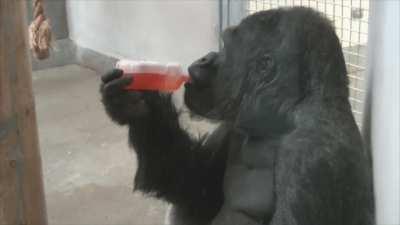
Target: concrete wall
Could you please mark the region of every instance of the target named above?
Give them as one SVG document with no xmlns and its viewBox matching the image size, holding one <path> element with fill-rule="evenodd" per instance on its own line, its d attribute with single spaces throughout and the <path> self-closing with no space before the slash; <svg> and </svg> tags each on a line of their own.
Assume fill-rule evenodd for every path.
<svg viewBox="0 0 400 225">
<path fill-rule="evenodd" d="M 122 0 L 105 1 L 101 0 L 80 1 L 74 0 L 67 0 L 67 12 L 69 24 L 70 38 L 75 41 L 77 45 L 97 51 L 106 55 L 121 58 L 141 59 L 163 61 L 175 61 L 187 66 L 195 59 L 212 50 L 218 49 L 218 1 L 212 0 L 205 0 L 201 1 L 195 0 L 145 0 L 130 1 Z"/>
<path fill-rule="evenodd" d="M 369 140 L 373 153 L 375 186 L 377 217 L 377 225 L 396 225 L 400 224 L 399 211 L 400 197 L 399 192 L 400 188 L 399 159 L 400 143 L 399 122 L 400 82 L 399 78 L 400 74 L 399 61 L 400 63 L 400 18 L 399 14 L 400 8 L 400 1 L 397 0 L 371 1 L 371 25 L 369 49 L 369 61 L 368 65 L 369 77 L 369 92 L 367 102 L 366 119 L 365 123 L 370 125 L 366 131 L 366 140 Z"/>
</svg>

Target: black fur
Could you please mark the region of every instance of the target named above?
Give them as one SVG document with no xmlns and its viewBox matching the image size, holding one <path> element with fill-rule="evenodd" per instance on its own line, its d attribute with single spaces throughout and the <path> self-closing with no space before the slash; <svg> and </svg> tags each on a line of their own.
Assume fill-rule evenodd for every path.
<svg viewBox="0 0 400 225">
<path fill-rule="evenodd" d="M 221 122 L 220 128 L 203 140 L 194 140 L 179 126 L 177 113 L 170 96 L 151 92 L 127 92 L 122 89 L 131 80 L 121 78 L 121 72 L 116 70 L 105 76 L 101 89 L 104 105 L 111 118 L 118 123 L 129 126 L 129 139 L 137 154 L 139 165 L 135 180 L 135 189 L 163 199 L 175 205 L 175 224 L 221 225 L 374 225 L 374 206 L 370 155 L 364 148 L 348 100 L 348 83 L 345 64 L 339 41 L 329 21 L 318 13 L 307 8 L 292 8 L 259 12 L 244 19 L 239 26 L 227 29 L 224 33 L 224 49 L 219 53 L 212 53 L 194 63 L 189 69 L 193 81 L 185 86 L 185 102 L 191 111 L 201 116 Z"/>
</svg>

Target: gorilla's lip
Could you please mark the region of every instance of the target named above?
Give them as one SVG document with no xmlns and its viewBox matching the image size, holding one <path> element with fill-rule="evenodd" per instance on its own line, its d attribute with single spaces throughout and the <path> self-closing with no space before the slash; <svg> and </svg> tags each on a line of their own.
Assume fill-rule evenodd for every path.
<svg viewBox="0 0 400 225">
<path fill-rule="evenodd" d="M 186 86 L 191 86 L 196 88 L 196 89 L 200 90 L 208 88 L 210 88 L 212 84 L 212 81 L 210 80 L 206 80 L 199 77 L 202 77 L 198 75 L 199 71 L 194 71 L 189 69 L 188 71 L 189 81 L 184 84 L 189 84 Z"/>
<path fill-rule="evenodd" d="M 209 87 L 205 85 L 201 85 L 200 82 L 197 81 L 191 77 L 190 77 L 189 81 L 184 84 L 184 87 L 187 88 L 193 88 L 199 91 L 209 88 Z"/>
<path fill-rule="evenodd" d="M 207 99 L 209 99 L 209 95 L 211 90 L 211 87 L 199 87 L 193 83 L 185 83 L 184 88 L 185 86 L 185 94 L 184 92 L 185 97 L 185 101 L 188 100 L 191 102 L 185 102 L 190 106 L 189 108 L 197 109 L 199 105 L 195 103 L 197 102 L 195 101 L 201 101 Z M 193 110 L 196 111 L 202 111 L 200 110 Z M 187 100 L 186 97 L 189 97 Z"/>
<path fill-rule="evenodd" d="M 202 92 L 206 92 L 207 87 L 203 87 L 198 85 L 196 85 L 196 83 L 192 81 L 193 82 L 187 82 L 184 84 L 185 90 L 185 92 L 189 92 L 196 95 L 196 96 L 201 95 L 202 95 Z"/>
<path fill-rule="evenodd" d="M 189 88 L 192 84 L 192 80 L 190 80 L 184 84 L 185 89 L 186 88 Z"/>
</svg>

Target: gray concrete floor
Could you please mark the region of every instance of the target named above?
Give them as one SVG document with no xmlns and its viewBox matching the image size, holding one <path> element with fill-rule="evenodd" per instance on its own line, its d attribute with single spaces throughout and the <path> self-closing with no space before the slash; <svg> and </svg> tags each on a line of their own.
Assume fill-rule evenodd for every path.
<svg viewBox="0 0 400 225">
<path fill-rule="evenodd" d="M 33 80 L 39 129 L 40 141 L 43 164 L 49 223 L 51 225 L 161 225 L 163 222 L 166 205 L 154 199 L 148 198 L 137 192 L 132 192 L 133 180 L 136 166 L 135 155 L 128 147 L 127 140 L 127 130 L 112 123 L 106 115 L 100 102 L 98 93 L 99 77 L 96 72 L 74 65 L 34 72 Z"/>
</svg>

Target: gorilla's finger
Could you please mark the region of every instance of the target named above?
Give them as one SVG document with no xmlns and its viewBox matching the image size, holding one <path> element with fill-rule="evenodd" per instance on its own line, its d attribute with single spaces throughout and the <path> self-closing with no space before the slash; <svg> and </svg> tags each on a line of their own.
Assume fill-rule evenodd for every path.
<svg viewBox="0 0 400 225">
<path fill-rule="evenodd" d="M 104 75 L 101 78 L 101 79 L 103 83 L 107 83 L 111 81 L 112 80 L 119 78 L 123 75 L 123 71 L 119 69 L 114 69 L 108 72 Z"/>
<path fill-rule="evenodd" d="M 132 106 L 128 108 L 128 113 L 131 115 L 136 117 L 145 115 L 149 113 L 150 111 L 150 110 L 147 104 L 144 99 L 141 99 L 139 100 L 131 105 Z"/>
<path fill-rule="evenodd" d="M 123 91 L 123 87 L 127 86 L 128 85 L 132 82 L 132 77 L 126 77 L 122 78 L 110 81 L 109 83 L 106 83 L 103 89 L 104 92 L 107 93 L 114 93 L 119 91 Z"/>
<path fill-rule="evenodd" d="M 143 100 L 143 94 L 139 92 L 131 92 L 131 91 L 127 93 L 126 96 L 129 101 L 134 103 L 136 102 L 140 102 L 138 101 Z"/>
</svg>

